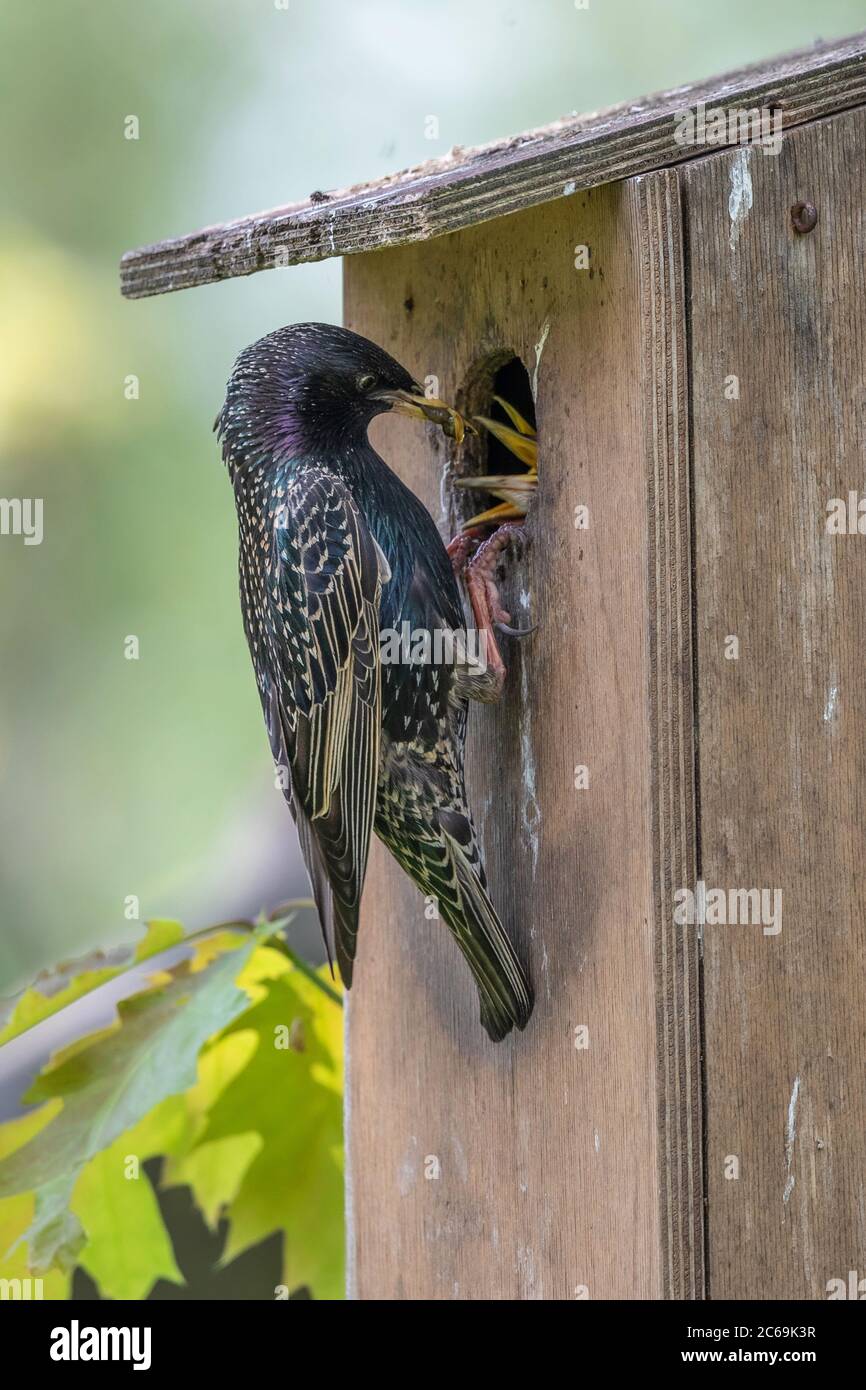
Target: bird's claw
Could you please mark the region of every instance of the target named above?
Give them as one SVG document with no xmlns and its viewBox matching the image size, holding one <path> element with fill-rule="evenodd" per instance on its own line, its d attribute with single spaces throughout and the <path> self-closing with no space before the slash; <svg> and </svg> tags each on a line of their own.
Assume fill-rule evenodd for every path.
<svg viewBox="0 0 866 1390">
<path fill-rule="evenodd" d="M 521 546 L 527 543 L 527 534 L 522 526 L 510 523 L 502 526 L 475 549 L 475 538 L 464 534 L 455 537 L 448 548 L 456 575 L 463 576 L 478 631 L 484 634 L 489 691 L 485 695 L 474 698 L 496 699 L 503 688 L 506 672 L 496 640 L 495 631 L 517 639 L 526 637 L 536 630 L 536 625 L 523 629 L 512 626 L 510 613 L 502 607 L 495 575 L 503 551 L 516 542 Z"/>
<path fill-rule="evenodd" d="M 531 635 L 539 628 L 537 622 L 526 628 L 516 628 L 504 622 L 498 621 L 493 624 L 497 630 L 510 637 L 517 639 L 522 639 Z"/>
</svg>

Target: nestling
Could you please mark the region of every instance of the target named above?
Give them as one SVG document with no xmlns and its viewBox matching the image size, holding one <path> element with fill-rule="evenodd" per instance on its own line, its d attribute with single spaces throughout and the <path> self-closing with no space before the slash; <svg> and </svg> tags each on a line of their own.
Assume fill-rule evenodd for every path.
<svg viewBox="0 0 866 1390">
<path fill-rule="evenodd" d="M 466 637 L 461 600 L 450 558 L 429 513 L 368 443 L 367 429 L 374 416 L 392 408 L 460 430 L 460 417 L 441 401 L 429 401 L 413 377 L 381 348 L 344 328 L 306 323 L 272 332 L 239 355 L 216 426 L 235 495 L 238 519 L 240 588 L 243 617 L 274 761 L 289 770 L 288 796 L 330 954 L 335 954 L 346 986 L 351 984 L 370 835 L 373 829 L 425 896 L 433 895 L 473 974 L 479 993 L 482 1025 L 494 1041 L 527 1024 L 534 1003 L 528 980 L 491 903 L 464 783 L 464 747 L 468 699 L 493 700 L 501 689 L 503 671 L 470 660 L 383 663 L 379 643 L 382 629 L 443 630 Z"/>
</svg>

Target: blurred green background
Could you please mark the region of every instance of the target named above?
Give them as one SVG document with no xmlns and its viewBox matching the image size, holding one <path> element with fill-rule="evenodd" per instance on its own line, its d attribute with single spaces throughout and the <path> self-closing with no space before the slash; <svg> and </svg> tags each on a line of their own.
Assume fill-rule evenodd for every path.
<svg viewBox="0 0 866 1390">
<path fill-rule="evenodd" d="M 47 964 L 133 936 L 124 900 L 139 897 L 141 917 L 176 914 L 190 927 L 278 901 L 302 886 L 289 815 L 277 793 L 237 608 L 234 506 L 210 429 L 233 358 L 251 340 L 287 321 L 340 318 L 340 264 L 299 267 L 133 304 L 119 297 L 117 263 L 123 249 L 381 174 L 439 153 L 702 77 L 866 26 L 866 0 L 734 0 L 713 8 L 683 0 L 592 0 L 585 11 L 569 0 L 364 0 L 159 0 L 44 0 L 37 6 L 2 0 L 0 30 L 0 496 L 44 498 L 44 542 L 27 548 L 20 537 L 0 537 L 0 912 L 0 995 L 18 986 Z M 140 140 L 124 139 L 124 117 L 140 120 Z M 139 637 L 140 660 L 124 659 L 126 636 Z M 140 378 L 140 399 L 124 399 L 127 375 Z M 438 116 L 440 139 L 425 139 L 427 116 Z"/>
</svg>

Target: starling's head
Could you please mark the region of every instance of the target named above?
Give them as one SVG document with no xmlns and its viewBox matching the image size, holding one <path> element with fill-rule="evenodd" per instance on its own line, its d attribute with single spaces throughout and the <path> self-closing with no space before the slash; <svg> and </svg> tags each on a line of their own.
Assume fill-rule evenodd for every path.
<svg viewBox="0 0 866 1390">
<path fill-rule="evenodd" d="M 229 382 L 225 403 L 217 421 L 226 459 L 231 463 L 252 454 L 341 448 L 363 440 L 371 420 L 380 413 L 393 409 L 443 424 L 456 413 L 442 401 L 426 398 L 423 389 L 399 363 L 374 343 L 340 326 L 311 323 L 291 326 L 273 332 L 247 348 L 238 359 Z"/>
</svg>

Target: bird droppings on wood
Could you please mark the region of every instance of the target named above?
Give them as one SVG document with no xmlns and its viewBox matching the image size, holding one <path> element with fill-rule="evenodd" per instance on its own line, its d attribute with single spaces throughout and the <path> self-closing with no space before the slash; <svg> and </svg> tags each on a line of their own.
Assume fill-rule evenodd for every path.
<svg viewBox="0 0 866 1390">
<path fill-rule="evenodd" d="M 523 827 L 530 850 L 532 878 L 536 876 L 539 854 L 542 817 L 537 792 L 537 769 L 533 744 L 532 723 L 532 710 L 530 693 L 528 660 L 524 654 L 520 664 L 520 740 L 523 782 L 523 792 L 521 812 Z M 525 591 L 520 595 L 524 616 L 529 616 L 529 594 Z"/>
<path fill-rule="evenodd" d="M 538 378 L 542 355 L 545 347 L 550 330 L 550 319 L 544 321 L 539 338 L 534 347 L 535 361 L 532 376 L 532 391 L 533 401 L 537 403 L 538 391 Z"/>
<path fill-rule="evenodd" d="M 797 1131 L 796 1122 L 801 1082 L 799 1073 L 795 1079 L 788 1105 L 785 1135 L 785 1148 L 786 1180 L 783 1195 L 783 1203 L 787 1204 L 794 1189 L 795 1183 L 792 1167 Z"/>
<path fill-rule="evenodd" d="M 730 234 L 730 247 L 732 252 L 736 251 L 742 226 L 751 210 L 753 201 L 753 193 L 750 169 L 751 148 L 745 147 L 738 150 L 732 160 L 730 172 L 731 185 L 728 203 L 728 211 L 731 223 Z"/>
</svg>

